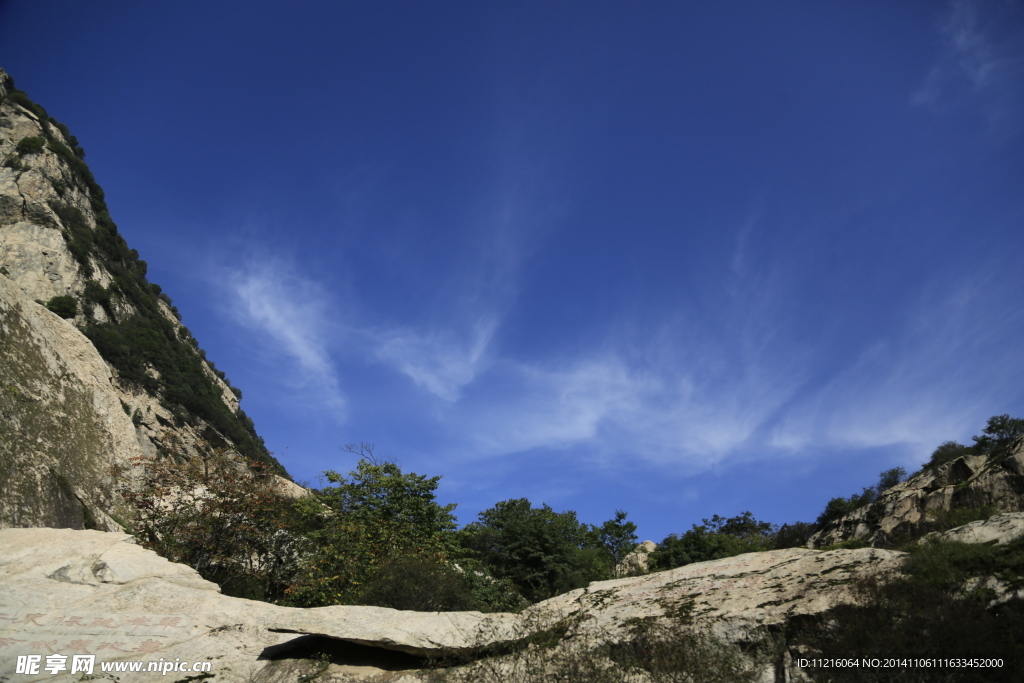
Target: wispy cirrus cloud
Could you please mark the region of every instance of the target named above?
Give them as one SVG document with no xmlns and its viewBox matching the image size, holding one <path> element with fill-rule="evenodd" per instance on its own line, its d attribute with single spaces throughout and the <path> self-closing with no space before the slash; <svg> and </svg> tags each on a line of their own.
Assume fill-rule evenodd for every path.
<svg viewBox="0 0 1024 683">
<path fill-rule="evenodd" d="M 971 430 L 976 430 L 987 411 L 999 412 L 1000 401 L 1013 396 L 1022 379 L 1012 349 L 1012 338 L 1021 328 L 1022 316 L 1005 302 L 1014 298 L 984 276 L 945 287 L 934 287 L 922 294 L 913 304 L 902 327 L 887 331 L 827 380 L 809 392 L 781 418 L 770 434 L 769 444 L 785 449 L 830 448 L 867 448 L 897 445 L 905 447 L 908 458 L 919 458 L 944 438 L 963 438 Z"/>
<path fill-rule="evenodd" d="M 1021 93 L 1021 85 L 1024 80 L 1024 36 L 1019 32 L 999 36 L 996 27 L 1000 24 L 1019 26 L 1019 16 L 1016 22 L 1001 16 L 1002 12 L 1019 12 L 1019 8 L 1003 7 L 995 3 L 977 3 L 970 0 L 951 1 L 939 27 L 946 50 L 928 73 L 922 85 L 910 96 L 914 105 L 941 109 L 954 102 L 976 99 L 988 121 L 990 131 L 1015 132 L 1020 129 L 1016 122 L 1024 108 L 1024 97 Z"/>
<path fill-rule="evenodd" d="M 423 332 L 412 329 L 393 329 L 377 333 L 376 357 L 405 375 L 417 385 L 437 397 L 449 402 L 457 401 L 464 387 L 473 381 L 480 371 L 486 368 L 489 360 L 488 348 L 497 327 L 497 320 L 493 317 L 483 317 L 471 325 L 468 330 L 461 334 L 451 330 Z"/>
<path fill-rule="evenodd" d="M 327 302 L 331 299 L 324 290 L 309 279 L 300 275 L 294 265 L 284 258 L 250 255 L 239 268 L 229 269 L 226 286 L 233 300 L 232 313 L 241 324 L 261 335 L 276 351 L 293 362 L 293 367 L 278 377 L 295 386 L 314 390 L 316 401 L 321 402 L 335 414 L 343 414 L 346 402 L 340 387 L 329 340 L 338 331 L 330 329 L 328 321 L 334 319 Z"/>
</svg>

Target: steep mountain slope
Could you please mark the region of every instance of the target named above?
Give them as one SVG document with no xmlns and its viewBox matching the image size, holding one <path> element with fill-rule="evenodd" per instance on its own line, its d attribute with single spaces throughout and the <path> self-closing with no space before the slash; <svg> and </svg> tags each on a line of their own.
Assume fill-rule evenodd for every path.
<svg viewBox="0 0 1024 683">
<path fill-rule="evenodd" d="M 240 394 L 207 359 L 164 292 L 146 279 L 146 263 L 123 240 L 108 212 L 102 191 L 84 161 L 84 152 L 70 132 L 14 86 L 11 78 L 0 68 L 0 526 L 111 526 L 104 513 L 114 501 L 110 466 L 135 456 L 173 453 L 182 458 L 205 457 L 213 448 L 224 448 L 240 459 L 261 461 L 282 475 L 285 471 L 269 453 L 238 403 Z"/>
</svg>

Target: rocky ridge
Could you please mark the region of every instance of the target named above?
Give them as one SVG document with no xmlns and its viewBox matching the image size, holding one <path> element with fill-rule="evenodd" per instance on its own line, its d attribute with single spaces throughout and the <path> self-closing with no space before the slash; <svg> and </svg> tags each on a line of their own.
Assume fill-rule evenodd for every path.
<svg viewBox="0 0 1024 683">
<path fill-rule="evenodd" d="M 1003 512 L 1024 512 L 1024 443 L 1017 443 L 1008 453 L 995 455 L 965 455 L 934 468 L 926 468 L 883 493 L 878 500 L 836 520 L 812 536 L 808 547 L 822 547 L 859 539 L 874 546 L 894 545 L 918 537 L 933 530 L 944 514 L 956 510 L 997 510 Z"/>
<path fill-rule="evenodd" d="M 11 78 L 0 68 L 0 419 L 0 526 L 58 526 L 120 529 L 111 516 L 116 497 L 110 465 L 126 465 L 132 457 L 171 452 L 186 458 L 205 457 L 215 448 L 224 449 L 241 463 L 241 456 L 264 461 L 284 475 L 283 468 L 269 455 L 239 406 L 238 393 L 207 360 L 166 296 L 146 279 L 146 263 L 124 243 L 107 211 L 102 191 L 83 161 L 84 154 L 72 134 L 13 86 Z M 118 355 L 138 331 L 164 338 L 165 348 L 144 366 L 134 367 Z M 78 307 L 62 320 L 44 305 L 62 297 Z"/>
</svg>

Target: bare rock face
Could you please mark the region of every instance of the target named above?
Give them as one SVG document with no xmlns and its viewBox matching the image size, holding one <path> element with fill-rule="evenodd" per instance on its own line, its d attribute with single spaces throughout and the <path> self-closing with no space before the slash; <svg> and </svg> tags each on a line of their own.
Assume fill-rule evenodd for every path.
<svg viewBox="0 0 1024 683">
<path fill-rule="evenodd" d="M 7 277 L 0 276 L 0 523 L 11 526 L 45 525 L 78 528 L 118 529 L 118 525 L 104 514 L 113 504 L 113 485 L 109 467 L 116 462 L 124 464 L 140 451 L 131 419 L 123 411 L 107 365 L 86 338 L 72 324 L 37 304 Z"/>
<path fill-rule="evenodd" d="M 648 573 L 649 569 L 649 555 L 656 549 L 657 545 L 655 542 L 648 540 L 638 544 L 634 550 L 627 554 L 615 568 L 614 576 L 629 576 Z"/>
<path fill-rule="evenodd" d="M 945 532 L 934 532 L 926 535 L 918 541 L 920 545 L 932 541 L 1004 545 L 1024 536 L 1024 513 L 1016 512 L 995 515 L 985 520 L 978 520 Z"/>
<path fill-rule="evenodd" d="M 208 661 L 217 681 L 284 681 L 317 673 L 320 680 L 423 681 L 424 658 L 455 654 L 486 659 L 489 645 L 514 642 L 558 623 L 564 628 L 560 648 L 581 642 L 614 642 L 626 638 L 637 624 L 685 618 L 696 628 L 708 627 L 725 643 L 750 643 L 775 633 L 783 642 L 791 619 L 812 617 L 850 599 L 850 585 L 856 577 L 896 570 L 902 552 L 868 549 L 825 552 L 795 549 L 750 554 L 692 565 L 665 572 L 598 583 L 539 604 L 519 615 L 506 614 L 402 612 L 386 608 L 341 606 L 310 609 L 288 608 L 221 595 L 217 586 L 202 579 L 193 569 L 170 562 L 140 547 L 126 534 L 60 529 L 0 529 L 0 671 L 0 677 L 11 677 L 19 654 L 96 655 L 95 680 L 116 680 L 100 672 L 100 662 Z M 805 680 L 783 649 L 780 661 L 766 664 L 766 680 Z M 55 676 L 41 670 L 41 674 L 12 680 L 78 680 L 80 674 Z M 119 674 L 119 681 L 142 680 L 153 673 Z M 309 658 L 312 651 L 329 654 L 331 663 Z"/>
<path fill-rule="evenodd" d="M 1024 443 L 1020 443 L 1008 455 L 1001 457 L 978 455 L 963 456 L 933 469 L 926 469 L 883 493 L 879 500 L 842 517 L 812 536 L 808 547 L 821 547 L 856 539 L 875 545 L 897 542 L 922 535 L 943 512 L 959 508 L 976 508 L 991 507 L 1004 512 L 1024 512 Z"/>
<path fill-rule="evenodd" d="M 689 629 L 710 633 L 725 645 L 747 646 L 773 639 L 777 644 L 777 656 L 762 663 L 762 680 L 808 680 L 793 664 L 789 643 L 791 622 L 815 618 L 837 605 L 854 601 L 851 590 L 854 581 L 871 575 L 895 575 L 905 554 L 897 551 L 873 549 L 814 551 L 801 548 L 752 553 L 689 565 L 645 576 L 592 583 L 589 587 L 558 596 L 525 611 L 527 619 L 531 612 L 554 612 L 572 624 L 565 638 L 591 642 L 623 642 L 641 625 L 685 623 Z"/>
</svg>

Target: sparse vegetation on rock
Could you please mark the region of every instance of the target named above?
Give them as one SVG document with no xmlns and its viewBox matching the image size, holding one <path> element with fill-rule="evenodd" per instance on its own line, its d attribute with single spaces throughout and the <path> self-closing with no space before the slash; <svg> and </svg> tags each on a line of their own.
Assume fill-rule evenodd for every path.
<svg viewBox="0 0 1024 683">
<path fill-rule="evenodd" d="M 50 293 L 34 295 L 62 317 L 74 319 L 116 372 L 125 393 L 142 390 L 174 414 L 176 424 L 161 430 L 176 430 L 187 423 L 203 434 L 208 427 L 230 443 L 242 458 L 264 463 L 280 474 L 285 472 L 265 447 L 245 413 L 237 408 L 237 394 L 232 394 L 226 376 L 198 354 L 198 348 L 189 343 L 191 335 L 181 333 L 180 314 L 160 288 L 147 281 L 147 263 L 125 242 L 109 213 L 104 193 L 84 161 L 85 152 L 70 131 L 22 92 L 14 89 L 9 77 L 3 74 L 3 113 L 6 121 L 19 121 L 17 129 L 38 131 L 12 141 L 14 152 L 3 165 L 16 172 L 7 188 L 20 209 L 4 221 L 22 226 L 19 230 L 52 231 L 63 238 L 63 245 L 52 243 L 39 248 L 52 256 L 32 255 L 48 262 L 67 262 L 72 267 L 39 280 L 41 274 L 5 266 L 9 276 L 24 287 L 34 287 Z M 19 174 L 31 170 L 45 181 L 32 183 L 31 190 L 19 189 Z"/>
</svg>

